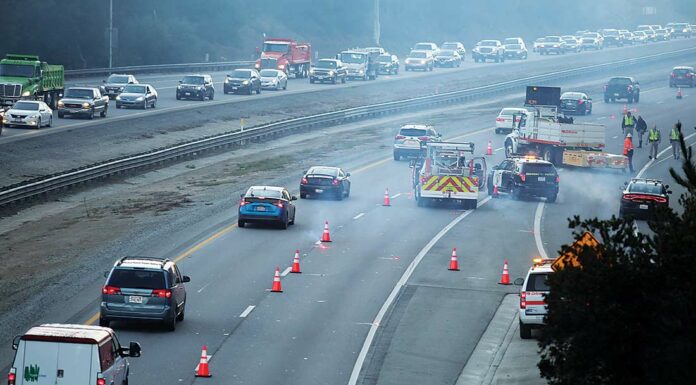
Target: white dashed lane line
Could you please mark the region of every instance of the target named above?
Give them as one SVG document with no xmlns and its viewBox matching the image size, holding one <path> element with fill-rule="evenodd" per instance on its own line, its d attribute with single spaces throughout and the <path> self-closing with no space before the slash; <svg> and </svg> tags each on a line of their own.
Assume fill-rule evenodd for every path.
<svg viewBox="0 0 696 385">
<path fill-rule="evenodd" d="M 240 315 L 239 317 L 241 318 L 245 318 L 254 310 L 256 306 L 254 305 L 249 305 Z"/>
<path fill-rule="evenodd" d="M 364 213 L 360 213 L 354 217 L 352 218 L 355 220 L 356 220 L 364 216 L 366 214 Z"/>
</svg>

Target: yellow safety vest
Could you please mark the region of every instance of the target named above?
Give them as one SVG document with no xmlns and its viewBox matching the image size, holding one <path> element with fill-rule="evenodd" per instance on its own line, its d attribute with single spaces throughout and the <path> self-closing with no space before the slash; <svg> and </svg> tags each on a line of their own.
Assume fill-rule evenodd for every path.
<svg viewBox="0 0 696 385">
<path fill-rule="evenodd" d="M 633 116 L 628 116 L 628 115 L 624 117 L 624 122 L 625 126 L 632 126 L 634 125 L 634 121 Z"/>
<path fill-rule="evenodd" d="M 670 134 L 670 140 L 679 140 L 679 131 L 675 128 L 673 128 Z"/>
<path fill-rule="evenodd" d="M 655 129 L 651 129 L 649 133 L 649 141 L 657 141 L 660 139 L 660 135 L 659 131 Z"/>
</svg>

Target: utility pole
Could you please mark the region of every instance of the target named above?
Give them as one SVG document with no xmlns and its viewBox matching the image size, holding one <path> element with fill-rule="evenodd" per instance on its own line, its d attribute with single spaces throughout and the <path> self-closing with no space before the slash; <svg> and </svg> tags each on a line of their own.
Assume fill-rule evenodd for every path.
<svg viewBox="0 0 696 385">
<path fill-rule="evenodd" d="M 379 10 L 380 8 L 380 4 L 379 0 L 374 0 L 374 10 L 373 15 L 374 13 L 373 32 L 373 37 L 376 45 L 379 46 L 380 44 L 380 30 L 381 30 L 379 17 L 380 18 Z"/>
<path fill-rule="evenodd" d="M 113 0 L 109 0 L 109 55 L 109 68 L 112 68 L 113 64 Z"/>
</svg>

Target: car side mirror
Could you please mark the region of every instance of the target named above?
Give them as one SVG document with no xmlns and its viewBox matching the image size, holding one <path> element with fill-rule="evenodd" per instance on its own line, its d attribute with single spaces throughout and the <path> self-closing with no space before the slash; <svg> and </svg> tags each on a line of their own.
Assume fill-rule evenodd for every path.
<svg viewBox="0 0 696 385">
<path fill-rule="evenodd" d="M 182 282 L 185 283 L 187 283 L 191 281 L 191 278 L 188 276 L 184 275 L 182 278 Z"/>
<path fill-rule="evenodd" d="M 128 356 L 135 358 L 140 357 L 141 355 L 141 347 L 139 343 L 137 342 L 130 342 L 129 345 L 128 352 Z"/>
<path fill-rule="evenodd" d="M 181 84 L 184 82 L 181 80 L 179 80 L 178 83 Z"/>
<path fill-rule="evenodd" d="M 409 168 L 414 168 L 415 166 L 415 160 L 411 160 L 409 163 Z"/>
<path fill-rule="evenodd" d="M 240 194 L 240 198 L 242 198 L 243 199 L 245 195 L 246 194 Z"/>
<path fill-rule="evenodd" d="M 293 195 L 292 197 L 291 195 L 291 201 L 293 201 L 297 200 L 297 197 Z"/>
<path fill-rule="evenodd" d="M 19 345 L 20 339 L 21 341 L 21 336 L 15 336 L 12 342 L 12 348 L 13 350 L 17 350 Z"/>
<path fill-rule="evenodd" d="M 133 81 L 129 81 L 128 84 L 134 84 L 134 82 Z"/>
<path fill-rule="evenodd" d="M 670 186 L 666 184 L 665 183 L 664 187 L 667 191 L 668 190 Z"/>
<path fill-rule="evenodd" d="M 522 278 L 518 278 L 514 280 L 513 284 L 517 286 L 522 286 L 524 282 L 524 279 Z"/>
<path fill-rule="evenodd" d="M 108 278 L 109 274 L 109 271 L 104 271 L 103 275 L 104 275 L 105 278 Z"/>
<path fill-rule="evenodd" d="M 350 172 L 346 172 L 345 176 L 346 174 L 346 177 L 350 177 L 351 175 L 351 173 Z"/>
<path fill-rule="evenodd" d="M 669 190 L 668 189 L 667 194 L 672 194 L 672 192 L 673 191 Z"/>
<path fill-rule="evenodd" d="M 106 81 L 107 80 L 102 80 L 102 84 L 103 82 L 105 85 Z"/>
</svg>

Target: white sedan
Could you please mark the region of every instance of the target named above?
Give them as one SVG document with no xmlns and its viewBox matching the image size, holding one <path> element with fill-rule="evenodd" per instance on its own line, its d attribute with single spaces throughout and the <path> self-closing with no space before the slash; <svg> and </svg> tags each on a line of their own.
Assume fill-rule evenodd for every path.
<svg viewBox="0 0 696 385">
<path fill-rule="evenodd" d="M 260 73 L 261 86 L 263 89 L 286 90 L 287 88 L 288 77 L 283 71 L 271 69 L 262 69 Z"/>
<path fill-rule="evenodd" d="M 36 128 L 40 128 L 44 126 L 51 127 L 53 111 L 47 104 L 42 101 L 37 101 L 21 100 L 16 102 L 14 106 L 9 110 L 5 114 L 4 122 L 6 127 L 19 126 L 23 126 Z"/>
<path fill-rule="evenodd" d="M 495 133 L 508 133 L 512 132 L 513 126 L 513 115 L 516 115 L 515 122 L 519 123 L 522 114 L 529 115 L 529 113 L 526 109 L 522 108 L 503 108 L 500 112 L 496 118 L 496 124 Z"/>
</svg>

